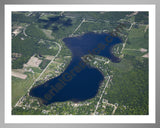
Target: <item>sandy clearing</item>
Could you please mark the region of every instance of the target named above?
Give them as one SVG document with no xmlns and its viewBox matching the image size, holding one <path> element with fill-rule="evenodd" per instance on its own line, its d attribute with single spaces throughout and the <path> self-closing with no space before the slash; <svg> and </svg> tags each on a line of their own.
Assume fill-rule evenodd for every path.
<svg viewBox="0 0 160 128">
<path fill-rule="evenodd" d="M 42 61 L 43 60 L 41 60 L 34 56 L 32 56 L 27 63 L 28 64 L 24 64 L 24 67 L 29 67 L 27 66 L 35 67 L 39 67 L 39 66 Z"/>
<path fill-rule="evenodd" d="M 46 58 L 47 60 L 51 60 L 55 57 L 53 56 L 47 55 Z"/>
<path fill-rule="evenodd" d="M 26 79 L 27 77 L 27 75 L 23 74 L 18 72 L 12 71 L 12 76 L 22 79 Z"/>
<path fill-rule="evenodd" d="M 148 58 L 149 58 L 149 54 L 148 53 L 144 55 L 141 57 Z"/>
<path fill-rule="evenodd" d="M 141 48 L 140 51 L 143 52 L 147 52 L 147 49 Z"/>
<path fill-rule="evenodd" d="M 20 26 L 18 26 L 17 29 L 15 29 L 12 33 L 16 34 L 14 35 L 16 36 L 21 32 L 20 28 L 21 29 L 23 28 Z"/>
<path fill-rule="evenodd" d="M 50 30 L 42 29 L 42 30 L 48 38 L 52 39 L 56 39 L 55 38 L 52 34 L 52 31 Z"/>
<path fill-rule="evenodd" d="M 131 17 L 138 14 L 138 11 L 135 12 L 129 15 L 125 15 L 128 17 Z"/>
<path fill-rule="evenodd" d="M 12 69 L 13 72 L 18 72 L 23 74 L 25 71 L 24 69 Z"/>
</svg>

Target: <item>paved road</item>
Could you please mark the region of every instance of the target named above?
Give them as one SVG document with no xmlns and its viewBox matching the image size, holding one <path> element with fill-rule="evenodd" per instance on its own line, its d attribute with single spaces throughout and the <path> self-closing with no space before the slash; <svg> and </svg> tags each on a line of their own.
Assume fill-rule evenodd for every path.
<svg viewBox="0 0 160 128">
<path fill-rule="evenodd" d="M 52 42 L 58 45 L 59 49 L 57 53 L 46 67 L 41 73 L 38 77 L 33 83 L 27 91 L 28 94 L 30 90 L 33 86 L 40 78 L 49 66 L 55 59 L 59 54 L 61 50 L 61 45 L 56 42 Z M 14 107 L 18 106 L 19 102 L 21 101 L 22 103 L 23 99 L 24 96 L 22 96 L 17 102 Z"/>
<path fill-rule="evenodd" d="M 108 79 L 108 80 L 103 90 L 99 100 L 97 103 L 96 110 L 95 108 L 94 114 L 95 114 L 97 110 L 102 97 L 105 91 L 106 87 L 108 87 L 108 84 L 110 80 L 110 75 Z"/>
</svg>

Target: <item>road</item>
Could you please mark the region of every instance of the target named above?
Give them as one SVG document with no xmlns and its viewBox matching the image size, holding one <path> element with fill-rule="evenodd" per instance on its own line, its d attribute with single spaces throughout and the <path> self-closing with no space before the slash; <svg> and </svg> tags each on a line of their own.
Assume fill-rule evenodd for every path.
<svg viewBox="0 0 160 128">
<path fill-rule="evenodd" d="M 108 80 L 103 90 L 99 100 L 97 103 L 96 110 L 95 108 L 94 114 L 95 114 L 97 110 L 102 97 L 105 91 L 106 87 L 108 87 L 108 84 L 110 80 L 110 75 L 108 79 Z"/>
<path fill-rule="evenodd" d="M 123 44 L 123 48 L 122 46 L 121 52 L 121 54 L 124 49 L 126 45 L 128 38 L 127 36 L 126 39 L 124 43 Z M 136 23 L 134 22 L 132 23 L 131 24 L 131 25 L 129 29 L 128 30 L 129 32 L 132 28 L 132 26 Z"/>
<path fill-rule="evenodd" d="M 130 17 L 131 17 L 138 14 L 138 11 L 137 11 L 131 14 L 127 16 Z"/>
<path fill-rule="evenodd" d="M 63 10 L 60 14 L 60 16 L 63 16 L 64 11 Z"/>
<path fill-rule="evenodd" d="M 117 108 L 117 106 L 115 104 L 107 103 L 107 106 L 111 106 L 114 107 L 113 112 L 112 110 L 112 115 L 114 115 Z"/>
<path fill-rule="evenodd" d="M 23 30 L 23 34 L 26 36 L 28 36 L 25 32 L 26 28 L 26 26 Z"/>
<path fill-rule="evenodd" d="M 33 86 L 40 78 L 42 75 L 53 61 L 59 54 L 61 50 L 61 47 L 58 43 L 54 42 L 55 43 L 59 46 L 59 49 L 57 53 L 54 57 L 46 67 L 41 73 L 39 76 L 33 83 L 27 91 L 28 94 L 30 90 Z M 72 37 L 74 33 L 79 29 L 83 22 L 85 22 L 85 19 L 83 19 L 76 29 L 75 29 L 71 35 Z M 14 107 L 18 106 L 19 102 L 22 102 L 23 101 L 23 97 L 25 96 L 22 96 L 17 102 Z M 25 36 L 29 36 L 25 33 L 25 30 L 26 28 L 23 29 L 23 33 Z M 63 14 L 63 12 L 60 13 Z"/>
<path fill-rule="evenodd" d="M 146 32 L 149 27 L 149 25 L 146 25 L 144 32 Z"/>
<path fill-rule="evenodd" d="M 94 114 L 95 114 L 97 110 L 102 97 L 105 91 L 105 90 L 108 85 L 110 79 L 110 75 L 109 78 L 104 88 L 99 100 L 97 103 L 96 110 L 95 108 Z M 122 47 L 121 52 L 121 54 L 124 49 L 126 45 L 126 43 L 128 39 L 128 38 L 127 36 L 124 43 L 123 42 L 123 47 Z M 111 105 L 114 106 L 114 111 L 113 109 L 112 116 L 114 114 L 117 108 L 118 107 L 112 104 L 107 103 L 109 104 L 107 105 Z M 132 28 L 132 26 L 136 23 L 134 22 L 132 23 L 131 24 L 131 25 L 129 29 L 128 30 L 129 32 Z M 101 60 L 102 61 L 101 59 L 97 59 L 97 60 Z M 135 16 L 137 14 L 136 12 Z"/>
<path fill-rule="evenodd" d="M 33 86 L 40 78 L 49 66 L 55 59 L 57 57 L 61 50 L 61 48 L 60 44 L 57 43 L 57 42 L 53 42 L 56 43 L 58 45 L 59 49 L 57 53 L 52 59 L 48 65 L 46 67 L 41 73 L 39 76 L 30 87 L 28 90 L 29 93 L 30 90 Z"/>
<path fill-rule="evenodd" d="M 33 86 L 40 78 L 49 66 L 55 59 L 59 54 L 61 50 L 61 45 L 56 42 L 52 42 L 58 45 L 59 49 L 57 53 L 52 59 L 48 65 L 46 67 L 41 73 L 36 80 L 35 80 L 27 91 L 28 94 L 30 90 Z M 14 107 L 18 106 L 19 103 L 23 101 L 23 97 L 25 96 L 22 96 L 17 102 Z"/>
<path fill-rule="evenodd" d="M 132 27 L 135 23 L 134 21 L 132 24 L 131 22 L 131 25 L 129 29 L 127 30 L 130 31 Z"/>
<path fill-rule="evenodd" d="M 75 29 L 71 35 L 71 38 L 75 32 L 79 29 L 83 22 L 85 22 L 85 19 L 83 19 L 76 29 Z"/>
<path fill-rule="evenodd" d="M 123 48 L 122 46 L 121 53 L 122 53 L 125 47 L 126 43 L 128 39 L 128 36 L 123 44 Z"/>
</svg>

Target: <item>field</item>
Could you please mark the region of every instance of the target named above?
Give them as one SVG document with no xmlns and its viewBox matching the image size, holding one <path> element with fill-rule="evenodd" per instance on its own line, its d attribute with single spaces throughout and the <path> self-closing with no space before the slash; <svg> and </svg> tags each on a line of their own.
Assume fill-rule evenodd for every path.
<svg viewBox="0 0 160 128">
<path fill-rule="evenodd" d="M 12 76 L 22 79 L 26 79 L 27 77 L 27 75 L 17 72 L 12 71 Z"/>
<path fill-rule="evenodd" d="M 41 65 L 42 60 L 41 60 L 36 57 L 32 56 L 27 63 L 26 65 L 25 63 L 25 67 L 31 67 L 29 66 L 34 67 L 39 67 L 40 63 Z"/>
<path fill-rule="evenodd" d="M 134 49 L 143 48 L 148 49 L 148 35 L 147 37 L 148 33 L 148 28 L 146 32 L 145 31 L 146 25 L 141 25 L 143 26 L 138 26 L 140 27 L 136 28 L 131 29 L 131 30 L 128 36 L 127 46 L 125 47 Z"/>
<path fill-rule="evenodd" d="M 18 78 L 12 76 L 12 105 L 13 107 L 16 103 L 21 97 L 22 96 L 26 95 L 27 91 L 37 77 L 38 77 L 39 73 L 33 73 L 35 74 L 29 73 L 24 73 L 28 76 L 25 80 Z"/>
</svg>

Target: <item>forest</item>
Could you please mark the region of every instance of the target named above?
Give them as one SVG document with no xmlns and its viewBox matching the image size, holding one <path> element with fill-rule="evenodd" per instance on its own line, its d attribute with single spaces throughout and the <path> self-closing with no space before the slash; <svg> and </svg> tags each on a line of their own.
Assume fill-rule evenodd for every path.
<svg viewBox="0 0 160 128">
<path fill-rule="evenodd" d="M 113 63 L 109 65 L 109 69 L 112 70 L 113 76 L 114 76 L 112 82 L 113 80 L 114 85 L 111 85 L 111 86 L 106 97 L 111 103 L 118 103 L 119 105 L 120 106 L 126 106 L 126 110 L 123 111 L 118 109 L 122 108 L 120 107 L 117 108 L 116 114 L 120 115 L 123 114 L 130 115 L 128 114 L 139 115 L 144 114 L 144 115 L 148 114 L 148 59 L 138 59 L 134 56 L 128 55 L 126 55 L 124 59 L 119 64 L 115 64 Z"/>
<path fill-rule="evenodd" d="M 16 13 L 18 12 L 13 12 L 12 15 L 12 22 L 16 22 L 25 23 L 29 23 L 36 22 L 38 17 L 39 17 L 39 14 L 37 13 L 36 12 L 35 16 L 27 16 L 23 13 L 25 12 L 20 12 Z"/>
<path fill-rule="evenodd" d="M 148 12 L 139 12 L 135 17 L 135 22 L 140 22 L 141 23 L 148 24 L 148 20 L 149 22 L 148 18 L 149 14 Z"/>
<path fill-rule="evenodd" d="M 34 38 L 27 36 L 29 37 L 24 37 L 24 35 L 22 33 L 20 34 L 12 39 L 12 53 L 18 53 L 22 54 L 22 56 L 13 61 L 12 62 L 12 68 L 15 69 L 22 68 L 24 63 L 28 63 L 27 62 L 31 56 L 32 56 L 37 53 L 37 54 L 44 55 L 55 55 L 57 51 L 53 50 L 54 49 L 49 49 L 50 45 L 54 45 L 46 41 L 44 42 L 46 43 L 39 43 L 39 40 L 41 39 Z M 42 37 L 41 33 L 35 33 L 34 30 L 36 31 L 36 29 L 32 30 L 27 30 L 29 31 L 33 31 L 31 32 L 35 34 L 34 35 L 38 37 Z M 21 39 L 23 38 L 24 40 Z"/>
</svg>

